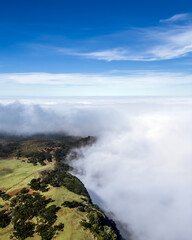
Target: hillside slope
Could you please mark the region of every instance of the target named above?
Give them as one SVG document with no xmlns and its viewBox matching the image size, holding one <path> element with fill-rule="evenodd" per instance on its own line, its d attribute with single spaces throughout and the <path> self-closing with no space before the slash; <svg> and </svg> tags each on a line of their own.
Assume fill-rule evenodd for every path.
<svg viewBox="0 0 192 240">
<path fill-rule="evenodd" d="M 81 182 L 76 177 L 71 175 L 68 171 L 70 167 L 66 162 L 67 155 L 72 152 L 75 157 L 75 149 L 94 142 L 92 137 L 84 138 L 63 137 L 58 140 L 48 139 L 23 139 L 5 140 L 0 143 L 0 204 L 0 239 L 4 240 L 9 239 L 44 239 L 42 240 L 57 239 L 75 240 L 94 239 L 113 240 L 121 238 L 117 229 L 113 221 L 108 219 L 98 207 L 92 204 L 91 200 L 87 191 Z"/>
</svg>

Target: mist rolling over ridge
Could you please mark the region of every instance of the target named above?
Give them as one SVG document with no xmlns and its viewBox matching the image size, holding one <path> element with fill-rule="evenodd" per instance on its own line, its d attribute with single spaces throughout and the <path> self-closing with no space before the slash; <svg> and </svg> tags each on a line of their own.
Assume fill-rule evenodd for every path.
<svg viewBox="0 0 192 240">
<path fill-rule="evenodd" d="M 121 222 L 131 234 L 131 240 L 192 240 L 191 224 L 192 220 L 192 209 L 191 205 L 192 199 L 192 147 L 192 98 L 67 98 L 62 99 L 21 99 L 16 102 L 10 99 L 0 99 L 0 132 L 7 132 L 11 134 L 24 134 L 61 132 L 78 136 L 86 136 L 91 135 L 97 137 L 97 142 L 88 148 L 84 148 L 80 150 L 82 157 L 72 162 L 76 175 L 82 180 L 95 202 L 107 212 L 112 212 L 115 219 Z"/>
<path fill-rule="evenodd" d="M 129 240 L 192 240 L 192 56 L 192 0 L 173 1 L 169 0 L 155 1 L 98 0 L 68 1 L 53 0 L 39 1 L 8 0 L 1 2 L 0 24 L 1 28 L 0 47 L 0 177 L 0 238 L 6 240 L 12 235 L 16 239 L 31 237 L 45 239 L 88 240 Z M 26 189 L 20 189 L 20 181 L 24 182 L 22 186 L 33 190 L 41 188 L 44 197 L 52 191 L 53 199 L 58 200 L 62 211 L 50 210 L 59 217 L 51 217 L 52 226 L 43 218 L 37 225 L 32 215 L 25 219 L 21 213 L 20 220 L 14 220 L 15 209 L 10 209 L 7 199 L 11 202 L 17 195 L 17 189 L 25 199 Z M 30 188 L 25 177 L 31 177 L 33 166 L 35 189 Z M 82 193 L 83 188 L 89 198 L 85 202 L 81 197 L 70 193 Z M 39 176 L 45 169 L 50 177 Z M 56 219 L 61 222 L 61 226 L 54 226 Z M 47 187 L 52 182 L 53 188 Z M 29 208 L 25 211 L 30 214 Z M 38 167 L 42 169 L 40 173 Z"/>
</svg>

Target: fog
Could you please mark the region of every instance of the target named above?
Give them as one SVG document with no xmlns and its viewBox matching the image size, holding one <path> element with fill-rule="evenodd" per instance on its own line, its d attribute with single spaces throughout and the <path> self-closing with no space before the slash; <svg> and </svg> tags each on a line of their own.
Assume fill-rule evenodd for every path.
<svg viewBox="0 0 192 240">
<path fill-rule="evenodd" d="M 0 99 L 0 131 L 21 134 L 28 134 L 40 132 L 64 132 L 68 134 L 87 136 L 92 135 L 97 136 L 97 142 L 91 146 L 78 150 L 84 155 L 80 159 L 72 161 L 74 172 L 83 182 L 91 194 L 93 201 L 107 212 L 113 215 L 114 219 L 121 222 L 124 227 L 125 238 L 129 238 L 125 232 L 130 231 L 132 240 L 192 240 L 192 234 L 192 146 L 192 99 L 176 98 L 68 98 L 64 99 L 20 99 L 16 102 L 12 99 Z"/>
</svg>

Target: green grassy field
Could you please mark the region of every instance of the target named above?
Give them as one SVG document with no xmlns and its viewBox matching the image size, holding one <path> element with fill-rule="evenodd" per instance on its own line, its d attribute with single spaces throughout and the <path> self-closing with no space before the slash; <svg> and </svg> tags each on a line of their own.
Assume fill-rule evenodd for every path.
<svg viewBox="0 0 192 240">
<path fill-rule="evenodd" d="M 6 190 L 8 194 L 9 193 L 14 190 L 17 189 L 22 188 L 28 184 L 31 180 L 32 178 L 37 177 L 38 177 L 38 173 L 43 170 L 51 168 L 53 166 L 49 165 L 43 166 L 39 164 L 36 166 L 30 163 L 20 161 L 22 160 L 14 159 L 7 159 L 5 160 L 0 160 L 0 188 Z"/>
<path fill-rule="evenodd" d="M 90 231 L 85 229 L 79 224 L 82 219 L 86 219 L 86 213 L 80 212 L 77 208 L 69 209 L 60 205 L 65 201 L 73 201 L 73 200 L 81 202 L 83 201 L 81 195 L 78 195 L 68 190 L 64 187 L 55 188 L 51 186 L 49 191 L 42 194 L 55 200 L 54 204 L 61 207 L 61 208 L 57 213 L 58 218 L 55 224 L 64 223 L 64 230 L 57 235 L 54 239 L 63 240 L 93 240 L 94 238 Z M 4 160 L 0 160 L 0 189 L 11 195 L 13 195 L 17 192 L 23 187 L 27 187 L 29 182 L 34 178 L 38 177 L 40 172 L 44 170 L 54 168 L 50 165 L 43 166 L 39 165 L 35 166 L 29 163 L 16 159 L 6 159 Z M 13 230 L 12 223 L 9 226 L 0 230 L 0 239 L 5 240 L 10 239 L 10 235 Z M 26 238 L 29 239 L 42 239 L 35 234 L 33 238 Z M 3 201 L 0 197 L 0 204 L 5 205 L 7 201 Z"/>
</svg>

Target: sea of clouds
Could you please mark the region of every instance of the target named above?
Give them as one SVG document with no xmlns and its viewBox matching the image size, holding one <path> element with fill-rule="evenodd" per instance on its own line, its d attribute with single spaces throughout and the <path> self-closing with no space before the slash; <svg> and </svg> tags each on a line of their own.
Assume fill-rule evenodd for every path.
<svg viewBox="0 0 192 240">
<path fill-rule="evenodd" d="M 192 234 L 192 108 L 192 98 L 60 98 L 56 99 L 13 99 L 0 99 L 0 131 L 12 133 L 23 134 L 46 132 L 65 132 L 69 134 L 85 136 L 92 135 L 97 137 L 97 142 L 91 146 L 80 150 L 82 157 L 72 162 L 75 174 L 81 179 L 89 191 L 93 200 L 120 224 L 125 239 L 138 240 L 192 240 Z"/>
</svg>

